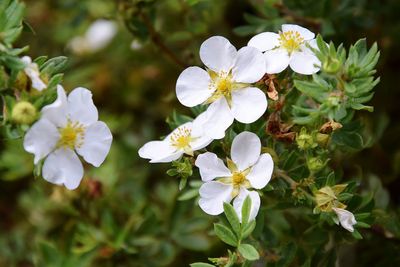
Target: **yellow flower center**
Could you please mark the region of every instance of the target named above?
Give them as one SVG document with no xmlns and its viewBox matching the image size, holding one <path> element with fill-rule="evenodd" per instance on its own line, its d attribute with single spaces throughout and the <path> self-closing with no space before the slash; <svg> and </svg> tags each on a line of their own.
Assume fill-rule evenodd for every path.
<svg viewBox="0 0 400 267">
<path fill-rule="evenodd" d="M 210 70 L 208 72 L 211 78 L 211 82 L 209 85 L 209 89 L 211 90 L 215 90 L 211 97 L 205 102 L 205 104 L 214 102 L 222 97 L 225 97 L 229 105 L 231 104 L 231 95 L 232 91 L 239 89 L 244 88 L 248 86 L 248 84 L 235 82 L 233 79 L 232 74 L 224 71 L 218 72 L 214 72 Z"/>
<path fill-rule="evenodd" d="M 216 90 L 220 95 L 229 96 L 232 90 L 232 84 L 231 75 L 228 75 L 228 76 L 220 78 L 216 81 Z"/>
<path fill-rule="evenodd" d="M 191 129 L 188 129 L 188 128 L 184 126 L 179 128 L 171 135 L 170 139 L 171 145 L 175 147 L 178 150 L 184 150 L 185 154 L 193 155 L 193 152 L 191 148 L 190 144 L 193 139 L 191 136 Z"/>
<path fill-rule="evenodd" d="M 295 51 L 299 50 L 300 46 L 304 41 L 304 39 L 300 34 L 299 32 L 295 31 L 287 31 L 283 32 L 280 32 L 279 35 L 280 46 L 287 50 L 289 54 Z"/>
<path fill-rule="evenodd" d="M 232 183 L 236 188 L 236 186 L 240 186 L 244 181 L 245 183 L 246 178 L 244 174 L 240 172 L 235 172 L 234 174 L 233 172 L 232 179 Z"/>
<path fill-rule="evenodd" d="M 59 128 L 60 138 L 58 142 L 57 147 L 74 149 L 76 147 L 80 148 L 79 147 L 83 144 L 84 134 L 85 129 L 84 126 L 77 122 L 73 123 L 69 120 L 67 124 L 64 128 Z"/>
</svg>

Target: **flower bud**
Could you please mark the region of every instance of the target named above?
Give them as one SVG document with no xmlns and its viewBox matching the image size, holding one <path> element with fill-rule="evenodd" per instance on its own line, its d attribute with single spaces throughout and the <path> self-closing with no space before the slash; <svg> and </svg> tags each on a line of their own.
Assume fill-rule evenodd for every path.
<svg viewBox="0 0 400 267">
<path fill-rule="evenodd" d="M 19 101 L 13 108 L 11 114 L 11 118 L 15 123 L 22 124 L 30 124 L 35 121 L 35 120 L 37 116 L 37 111 L 35 107 L 29 102 L 25 101 Z"/>
<path fill-rule="evenodd" d="M 313 135 L 307 133 L 306 129 L 304 128 L 303 127 L 298 135 L 297 134 L 296 140 L 297 144 L 300 149 L 304 150 L 316 147 L 318 145 L 314 142 L 314 138 Z"/>
<path fill-rule="evenodd" d="M 26 89 L 28 85 L 28 78 L 26 74 L 22 71 L 19 71 L 16 77 L 15 84 L 14 82 L 14 87 L 21 91 L 26 90 Z"/>
<path fill-rule="evenodd" d="M 332 107 L 336 107 L 339 106 L 340 102 L 340 100 L 339 96 L 333 95 L 332 95 L 328 97 L 327 100 L 328 105 Z"/>
<path fill-rule="evenodd" d="M 307 160 L 307 162 L 308 170 L 309 168 L 310 172 L 317 172 L 323 168 L 325 164 L 320 158 L 316 157 L 313 157 Z"/>
<path fill-rule="evenodd" d="M 334 74 L 338 72 L 341 66 L 341 64 L 339 60 L 338 59 L 329 57 L 323 64 L 322 67 L 323 71 L 330 74 Z"/>
<path fill-rule="evenodd" d="M 327 134 L 317 133 L 316 138 L 317 143 L 322 147 L 325 147 L 328 143 L 330 136 Z"/>
</svg>

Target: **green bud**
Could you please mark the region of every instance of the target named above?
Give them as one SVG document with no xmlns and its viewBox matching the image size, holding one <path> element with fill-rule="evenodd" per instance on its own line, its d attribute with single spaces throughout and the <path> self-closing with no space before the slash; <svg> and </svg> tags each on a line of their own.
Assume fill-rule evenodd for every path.
<svg viewBox="0 0 400 267">
<path fill-rule="evenodd" d="M 327 102 L 329 106 L 334 107 L 339 106 L 340 102 L 340 98 L 338 96 L 332 95 L 333 96 L 329 96 L 327 99 Z"/>
<path fill-rule="evenodd" d="M 340 61 L 338 59 L 329 57 L 328 60 L 325 61 L 322 66 L 323 71 L 327 72 L 325 73 L 333 74 L 337 73 L 340 69 L 341 65 Z"/>
<path fill-rule="evenodd" d="M 316 137 L 316 141 L 321 147 L 325 147 L 328 143 L 330 136 L 328 134 L 318 133 L 317 133 Z"/>
<path fill-rule="evenodd" d="M 313 157 L 307 160 L 307 162 L 308 170 L 309 168 L 310 172 L 317 172 L 323 168 L 325 164 L 320 158 L 316 157 Z"/>
<path fill-rule="evenodd" d="M 307 133 L 306 129 L 304 128 L 303 127 L 298 135 L 297 134 L 296 140 L 297 144 L 300 149 L 304 150 L 316 147 L 317 145 L 318 144 L 314 142 L 314 138 L 312 134 Z"/>
<path fill-rule="evenodd" d="M 37 111 L 35 107 L 29 102 L 25 101 L 19 101 L 13 108 L 11 114 L 11 118 L 15 123 L 22 124 L 30 124 L 35 121 L 35 120 L 37 116 Z"/>
</svg>

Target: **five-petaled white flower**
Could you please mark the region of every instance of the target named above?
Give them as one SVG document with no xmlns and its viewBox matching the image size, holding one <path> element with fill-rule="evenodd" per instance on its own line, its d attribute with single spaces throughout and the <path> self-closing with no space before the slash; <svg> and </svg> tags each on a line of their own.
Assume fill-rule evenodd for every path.
<svg viewBox="0 0 400 267">
<path fill-rule="evenodd" d="M 335 223 L 339 225 L 339 222 L 342 227 L 351 232 L 355 231 L 353 226 L 358 223 L 357 222 L 354 216 L 351 212 L 344 209 L 338 208 L 332 208 L 332 210 L 336 213 L 337 217 L 336 219 L 335 217 Z"/>
<path fill-rule="evenodd" d="M 98 112 L 93 102 L 91 91 L 80 87 L 73 90 L 67 97 L 65 92 L 61 85 L 57 85 L 57 98 L 55 102 L 44 107 L 41 112 L 43 116 L 29 130 L 25 136 L 24 141 L 24 149 L 34 155 L 34 163 L 37 164 L 41 159 L 45 158 L 42 170 L 42 177 L 49 182 L 60 185 L 64 184 L 66 188 L 72 190 L 78 187 L 83 176 L 83 167 L 81 162 L 76 153 L 82 156 L 85 161 L 97 167 L 101 165 L 105 159 L 109 151 L 112 141 L 112 135 L 109 129 L 105 123 L 98 120 Z"/>
<path fill-rule="evenodd" d="M 265 94 L 259 89 L 250 85 L 261 79 L 265 73 L 265 63 L 262 54 L 259 50 L 252 47 L 245 47 L 237 51 L 235 47 L 225 38 L 220 36 L 213 36 L 202 43 L 200 50 L 200 58 L 207 68 L 207 70 L 195 66 L 189 67 L 182 72 L 177 80 L 176 89 L 177 98 L 184 105 L 188 107 L 192 107 L 202 104 L 210 104 L 206 112 L 205 127 L 209 136 L 215 139 L 219 139 L 224 137 L 226 129 L 233 123 L 234 119 L 243 123 L 252 123 L 261 117 L 267 109 L 267 100 Z"/>
<path fill-rule="evenodd" d="M 114 21 L 102 19 L 98 19 L 91 24 L 84 35 L 75 37 L 70 41 L 68 45 L 71 50 L 76 54 L 93 53 L 98 51 L 104 48 L 110 43 L 117 32 L 117 25 Z"/>
<path fill-rule="evenodd" d="M 42 80 L 40 77 L 40 73 L 38 65 L 34 62 L 32 62 L 32 60 L 29 56 L 25 56 L 21 58 L 21 60 L 25 65 L 24 71 L 26 75 L 30 78 L 32 84 L 32 88 L 41 91 L 47 87 L 47 86 Z"/>
<path fill-rule="evenodd" d="M 308 45 L 314 48 L 317 48 L 315 37 L 315 34 L 307 29 L 297 25 L 287 24 L 283 24 L 282 29 L 279 33 L 265 32 L 258 34 L 249 40 L 248 46 L 254 47 L 264 52 L 266 64 L 266 72 L 270 74 L 279 73 L 283 71 L 289 64 L 293 71 L 302 74 L 309 75 L 317 72 L 319 69 L 320 62 L 311 49 L 306 46 Z"/>
<path fill-rule="evenodd" d="M 259 194 L 255 191 L 250 191 L 247 189 L 262 189 L 267 185 L 271 178 L 274 164 L 271 156 L 267 153 L 261 154 L 261 144 L 260 140 L 256 134 L 245 131 L 236 136 L 233 141 L 231 149 L 231 160 L 227 159 L 228 167 L 225 166 L 222 160 L 217 157 L 214 153 L 207 152 L 198 156 L 195 164 L 199 169 L 201 177 L 204 182 L 199 191 L 200 196 L 199 205 L 203 211 L 211 215 L 217 215 L 223 213 L 223 202 L 229 202 L 234 199 L 233 205 L 240 219 L 243 203 L 247 196 L 251 197 L 252 206 L 250 214 L 250 219 L 254 219 L 258 212 L 260 205 L 260 199 Z"/>
<path fill-rule="evenodd" d="M 162 141 L 151 141 L 147 143 L 139 149 L 139 156 L 143 158 L 150 159 L 150 163 L 159 163 L 170 162 L 179 159 L 184 154 L 193 156 L 193 152 L 209 145 L 214 140 L 204 134 L 204 113 L 201 113 L 196 119 L 191 122 L 184 123 L 174 130 Z"/>
</svg>

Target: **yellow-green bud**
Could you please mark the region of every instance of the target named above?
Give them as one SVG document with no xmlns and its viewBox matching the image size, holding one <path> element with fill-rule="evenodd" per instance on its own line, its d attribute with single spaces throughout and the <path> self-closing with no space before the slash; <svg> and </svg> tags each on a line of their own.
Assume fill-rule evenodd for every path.
<svg viewBox="0 0 400 267">
<path fill-rule="evenodd" d="M 333 58 L 329 57 L 327 61 L 324 62 L 322 67 L 323 71 L 328 72 L 326 73 L 334 74 L 338 72 L 341 66 L 340 61 L 335 58 Z"/>
<path fill-rule="evenodd" d="M 330 136 L 328 134 L 318 133 L 317 132 L 316 139 L 317 143 L 322 147 L 325 147 L 328 143 Z"/>
<path fill-rule="evenodd" d="M 307 160 L 307 162 L 308 170 L 309 168 L 310 172 L 317 172 L 323 168 L 325 164 L 320 158 L 316 157 L 313 157 Z"/>
<path fill-rule="evenodd" d="M 29 102 L 25 101 L 20 101 L 13 107 L 11 115 L 11 119 L 16 123 L 21 124 L 30 124 L 35 121 L 37 115 L 37 111 L 35 107 Z"/>
<path fill-rule="evenodd" d="M 316 147 L 318 145 L 314 142 L 314 138 L 313 135 L 307 133 L 306 129 L 304 128 L 303 127 L 298 135 L 297 134 L 296 140 L 297 144 L 300 149 L 304 150 Z"/>
</svg>

